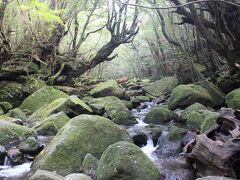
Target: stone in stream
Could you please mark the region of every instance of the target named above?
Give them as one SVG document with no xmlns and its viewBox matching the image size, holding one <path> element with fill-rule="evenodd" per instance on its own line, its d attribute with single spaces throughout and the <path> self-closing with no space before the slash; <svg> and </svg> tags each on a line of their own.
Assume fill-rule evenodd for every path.
<svg viewBox="0 0 240 180">
<path fill-rule="evenodd" d="M 226 99 L 226 103 L 228 107 L 235 109 L 240 109 L 240 88 L 237 89 L 233 90 L 235 91 L 231 91 L 228 95 L 227 93 Z"/>
<path fill-rule="evenodd" d="M 155 97 L 159 97 L 163 95 L 167 95 L 171 93 L 172 89 L 174 89 L 178 84 L 178 79 L 174 76 L 170 76 L 172 77 L 166 77 L 161 79 L 161 80 L 151 83 L 150 84 L 143 87 L 144 92 L 145 92 Z"/>
<path fill-rule="evenodd" d="M 158 180 L 162 179 L 162 178 L 158 169 L 154 163 L 146 156 L 140 148 L 133 144 L 128 142 L 120 141 L 122 142 L 119 142 L 109 146 L 102 155 L 100 159 L 97 171 L 97 179 L 100 180 L 114 180 L 112 179 L 119 180 L 128 180 L 132 179 L 133 180 L 137 179 L 148 180 Z"/>
<path fill-rule="evenodd" d="M 15 108 L 15 109 L 10 110 L 8 114 L 9 114 L 9 116 L 17 119 L 21 119 L 21 120 L 25 121 L 27 118 L 26 114 L 20 109 L 19 108 Z"/>
<path fill-rule="evenodd" d="M 24 127 L 20 125 L 5 121 L 0 120 L 0 144 L 4 146 L 11 146 L 11 142 L 20 142 L 20 141 L 29 137 L 35 137 L 36 135 L 35 131 L 29 128 L 25 127 Z"/>
<path fill-rule="evenodd" d="M 0 166 L 2 166 L 3 165 L 5 160 L 5 156 L 7 155 L 7 152 L 5 147 L 0 145 Z"/>
<path fill-rule="evenodd" d="M 44 120 L 51 115 L 62 111 L 67 115 L 70 117 L 73 117 L 82 114 L 87 114 L 92 113 L 92 112 L 91 108 L 82 101 L 76 96 L 72 95 L 74 96 L 70 96 L 67 98 L 59 98 L 47 105 L 45 105 L 31 115 L 28 120 L 30 124 L 31 127 L 36 126 L 42 124 Z"/>
<path fill-rule="evenodd" d="M 10 160 L 12 166 L 13 165 L 19 165 L 24 163 L 24 157 L 22 153 L 19 149 L 13 148 L 15 149 L 11 149 L 7 151 L 7 155 Z"/>
<path fill-rule="evenodd" d="M 33 166 L 33 170 L 44 169 L 44 170 L 55 171 L 61 175 L 66 175 L 70 173 L 78 172 L 81 166 L 82 166 L 83 160 L 87 153 L 90 153 L 97 158 L 100 158 L 105 149 L 110 145 L 117 142 L 122 141 L 127 141 L 132 142 L 127 132 L 123 129 L 118 126 L 108 119 L 99 116 L 91 115 L 80 115 L 70 120 L 58 133 L 42 153 L 40 153 L 34 161 Z"/>
<path fill-rule="evenodd" d="M 169 109 L 174 110 L 178 108 L 185 108 L 197 102 L 198 102 L 206 106 L 210 106 L 210 108 L 213 104 L 213 101 L 211 96 L 206 89 L 198 85 L 189 84 L 187 85 L 180 85 L 175 88 L 172 91 L 170 99 L 169 97 L 168 105 Z"/>
<path fill-rule="evenodd" d="M 51 115 L 45 119 L 42 123 L 34 127 L 35 130 L 37 131 L 38 135 L 47 136 L 53 136 L 57 134 L 57 132 L 71 119 L 63 112 L 59 112 L 59 113 Z"/>
<path fill-rule="evenodd" d="M 88 93 L 92 96 L 96 98 L 110 96 L 114 96 L 119 98 L 120 99 L 124 99 L 129 100 L 129 97 L 126 96 L 126 94 L 125 90 L 121 87 L 120 86 L 115 80 L 110 80 L 98 84 Z"/>
<path fill-rule="evenodd" d="M 133 115 L 122 102 L 121 100 L 116 97 L 112 96 L 108 96 L 108 97 L 92 99 L 89 103 L 90 103 L 91 107 L 94 106 L 100 106 L 104 107 L 106 113 L 108 118 L 112 120 L 115 123 L 119 125 L 132 125 L 138 123 Z"/>
<path fill-rule="evenodd" d="M 169 122 L 172 120 L 173 120 L 173 112 L 167 108 L 160 106 L 156 106 L 152 108 L 151 109 L 149 113 L 148 113 L 144 119 L 144 121 L 145 123 L 158 124 Z"/>
<path fill-rule="evenodd" d="M 36 155 L 43 149 L 43 145 L 42 145 L 38 142 L 36 138 L 32 137 L 31 137 L 27 138 L 28 139 L 22 141 L 19 145 L 19 150 L 23 153 L 25 154 Z"/>
<path fill-rule="evenodd" d="M 219 107 L 224 106 L 225 100 L 225 94 L 216 86 L 212 83 L 209 81 L 206 80 L 204 81 L 197 82 L 197 85 L 199 85 L 206 89 L 211 96 L 213 101 L 213 107 Z"/>
<path fill-rule="evenodd" d="M 46 86 L 38 90 L 25 99 L 22 103 L 20 107 L 22 109 L 27 109 L 31 111 L 32 112 L 34 112 L 41 108 L 41 107 L 50 103 L 54 100 L 58 99 L 59 98 L 67 98 L 68 96 L 67 94 L 61 91 L 49 86 Z"/>
</svg>

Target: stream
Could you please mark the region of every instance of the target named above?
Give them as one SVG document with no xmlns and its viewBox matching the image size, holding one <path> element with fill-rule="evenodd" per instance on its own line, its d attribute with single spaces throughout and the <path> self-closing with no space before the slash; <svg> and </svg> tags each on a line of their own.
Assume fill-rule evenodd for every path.
<svg viewBox="0 0 240 180">
<path fill-rule="evenodd" d="M 139 108 L 131 110 L 138 122 L 138 123 L 131 127 L 128 127 L 127 130 L 130 134 L 133 133 L 140 133 L 144 138 L 145 143 L 141 145 L 137 144 L 148 157 L 155 163 L 166 180 L 190 180 L 195 179 L 193 172 L 189 168 L 185 161 L 184 157 L 182 157 L 180 152 L 177 151 L 179 146 L 179 142 L 170 142 L 168 139 L 169 128 L 171 123 L 166 125 L 159 125 L 156 127 L 161 129 L 161 134 L 159 138 L 154 142 L 152 134 L 149 130 L 149 124 L 144 123 L 144 119 L 146 115 L 152 107 L 156 106 L 157 104 L 150 102 L 143 102 Z M 0 166 L 0 180 L 21 180 L 25 179 L 27 175 L 31 170 L 31 166 L 32 162 L 27 162 L 27 161 L 23 164 L 15 166 L 12 166 L 8 158 L 6 156 L 5 161 L 3 166 Z M 47 141 L 46 137 L 39 137 L 39 140 L 45 143 Z"/>
</svg>

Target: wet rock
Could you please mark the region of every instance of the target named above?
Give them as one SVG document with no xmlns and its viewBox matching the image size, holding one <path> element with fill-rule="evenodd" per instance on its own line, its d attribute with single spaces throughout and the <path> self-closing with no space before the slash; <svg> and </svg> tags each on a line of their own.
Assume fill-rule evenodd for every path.
<svg viewBox="0 0 240 180">
<path fill-rule="evenodd" d="M 36 134 L 32 129 L 25 127 L 9 122 L 0 120 L 0 144 L 6 146 L 4 145 L 10 146 L 12 141 L 15 141 L 20 142 L 22 140 L 32 136 L 36 136 Z"/>
<path fill-rule="evenodd" d="M 146 123 L 157 124 L 165 123 L 170 121 L 173 120 L 173 115 L 172 111 L 171 111 L 168 109 L 164 107 L 160 106 L 156 106 L 152 108 L 151 109 L 149 113 L 148 113 L 144 119 L 145 124 Z"/>
<path fill-rule="evenodd" d="M 22 153 L 21 153 L 19 149 L 11 149 L 7 151 L 7 155 L 10 160 L 12 165 L 19 165 L 23 163 L 24 163 L 24 157 Z"/>
<path fill-rule="evenodd" d="M 10 103 L 13 107 L 15 107 L 19 106 L 22 101 L 26 98 L 27 94 L 24 90 L 24 86 L 19 83 L 15 82 L 1 81 L 0 84 L 0 102 L 6 102 Z"/>
<path fill-rule="evenodd" d="M 159 97 L 154 99 L 153 101 L 155 104 L 159 104 L 165 102 L 166 101 L 166 97 L 165 96 L 161 96 Z"/>
<path fill-rule="evenodd" d="M 143 102 L 149 102 L 150 100 L 150 98 L 146 96 L 136 96 L 134 97 L 142 103 Z"/>
<path fill-rule="evenodd" d="M 133 106 L 133 108 L 136 108 L 140 106 L 141 104 L 140 100 L 139 100 L 135 98 L 134 97 L 131 101 L 131 102 Z"/>
<path fill-rule="evenodd" d="M 88 175 L 92 177 L 92 178 L 96 178 L 96 173 L 99 161 L 97 158 L 92 155 L 93 154 L 88 153 L 84 158 L 83 163 L 83 172 Z"/>
<path fill-rule="evenodd" d="M 178 85 L 178 81 L 176 77 L 174 76 L 170 77 L 166 77 L 158 81 L 151 83 L 148 85 L 143 87 L 144 92 L 145 92 L 155 97 L 161 97 L 159 96 L 170 94 L 173 88 L 174 88 Z"/>
<path fill-rule="evenodd" d="M 213 101 L 213 107 L 219 107 L 224 106 L 225 100 L 225 94 L 216 86 L 212 83 L 209 81 L 201 81 L 197 83 L 199 85 L 206 89 L 211 96 Z"/>
<path fill-rule="evenodd" d="M 9 111 L 9 116 L 17 119 L 26 120 L 27 118 L 27 117 L 24 112 L 20 109 L 18 108 L 16 108 Z"/>
<path fill-rule="evenodd" d="M 180 85 L 173 89 L 172 93 L 170 98 L 168 104 L 169 109 L 173 110 L 179 108 L 185 108 L 197 102 L 198 102 L 206 106 L 211 106 L 213 105 L 213 101 L 211 96 L 206 89 L 198 85 L 189 84 L 187 85 Z"/>
<path fill-rule="evenodd" d="M 7 154 L 6 148 L 0 145 L 0 166 L 4 164 L 5 157 Z"/>
<path fill-rule="evenodd" d="M 72 117 L 76 116 L 80 114 L 86 113 L 87 114 L 92 113 L 92 112 L 91 108 L 82 101 L 76 96 L 70 96 L 67 98 L 60 98 L 55 100 L 51 103 L 42 107 L 31 115 L 28 120 L 30 124 L 31 127 L 41 124 L 46 118 L 53 114 L 55 114 L 62 111 L 63 112 L 70 117 Z"/>
<path fill-rule="evenodd" d="M 34 112 L 41 108 L 41 107 L 50 103 L 54 100 L 55 100 L 59 98 L 67 98 L 68 96 L 67 94 L 61 91 L 49 86 L 46 86 L 38 90 L 28 97 L 23 101 L 20 107 L 22 109 L 28 109 L 32 111 L 30 112 Z"/>
<path fill-rule="evenodd" d="M 47 118 L 40 124 L 34 127 L 35 130 L 37 131 L 38 135 L 47 136 L 55 136 L 57 133 L 70 119 L 64 112 L 59 112 L 59 113 L 51 115 Z"/>
<path fill-rule="evenodd" d="M 66 175 L 70 173 L 77 172 L 82 164 L 83 160 L 87 153 L 90 153 L 97 158 L 100 158 L 101 155 L 108 146 L 119 141 L 125 140 L 132 142 L 127 132 L 123 129 L 118 126 L 108 119 L 99 116 L 89 115 L 80 115 L 70 120 L 58 133 L 42 153 L 38 155 L 33 164 L 33 170 L 42 169 L 51 171 L 55 171 L 61 175 Z"/>
<path fill-rule="evenodd" d="M 184 136 L 184 133 L 188 132 L 187 131 L 186 129 L 175 126 L 170 126 L 169 130 L 169 134 L 168 135 L 169 141 L 181 140 Z"/>
<path fill-rule="evenodd" d="M 138 147 L 142 147 L 146 145 L 147 143 L 147 141 L 148 139 L 146 134 L 142 133 L 143 134 L 139 134 L 132 136 L 132 138 L 134 142 L 134 144 L 138 146 Z"/>
<path fill-rule="evenodd" d="M 97 179 L 100 180 L 124 179 L 135 179 L 154 180 L 158 180 L 162 179 L 162 178 L 158 169 L 152 161 L 144 154 L 140 148 L 135 145 L 128 142 L 126 142 L 122 141 L 109 146 L 103 154 L 100 159 L 97 171 Z"/>
<path fill-rule="evenodd" d="M 240 109 L 240 88 L 236 89 L 228 94 L 227 93 L 226 99 L 226 103 L 228 107 L 235 109 Z"/>
<path fill-rule="evenodd" d="M 65 177 L 64 180 L 92 180 L 92 178 L 91 177 L 84 174 L 76 173 L 74 174 L 70 174 Z"/>
<path fill-rule="evenodd" d="M 30 176 L 29 180 L 64 180 L 64 177 L 61 176 L 53 172 L 51 172 L 43 170 L 37 170 L 34 174 Z"/>
<path fill-rule="evenodd" d="M 99 98 L 94 99 L 89 103 L 92 105 L 100 105 L 104 107 L 106 113 L 108 118 L 110 119 L 115 123 L 119 125 L 132 125 L 138 123 L 133 115 L 122 102 L 121 100 L 116 97 L 111 96 L 107 96 L 109 97 Z"/>
<path fill-rule="evenodd" d="M 123 88 L 119 86 L 117 82 L 114 80 L 110 80 L 98 84 L 88 93 L 92 96 L 96 98 L 109 96 L 113 96 L 117 97 L 121 99 L 126 99 L 125 92 Z"/>
<path fill-rule="evenodd" d="M 22 141 L 19 145 L 19 150 L 23 153 L 25 154 L 36 155 L 43 149 L 43 145 L 40 144 L 35 137 L 31 137 L 27 138 L 28 139 Z"/>
</svg>

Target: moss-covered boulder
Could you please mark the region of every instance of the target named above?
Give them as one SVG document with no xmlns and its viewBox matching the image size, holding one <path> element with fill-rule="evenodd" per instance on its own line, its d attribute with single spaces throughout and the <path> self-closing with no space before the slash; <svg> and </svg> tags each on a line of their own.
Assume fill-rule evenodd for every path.
<svg viewBox="0 0 240 180">
<path fill-rule="evenodd" d="M 119 180 L 141 180 L 158 180 L 162 179 L 162 178 L 158 169 L 154 163 L 146 156 L 140 148 L 133 144 L 128 142 L 119 142 L 109 146 L 103 154 L 100 159 L 97 171 L 97 179 L 100 180 L 114 180 L 112 179 Z"/>
<path fill-rule="evenodd" d="M 149 102 L 150 100 L 150 98 L 146 96 L 135 96 L 135 98 L 141 102 Z"/>
<path fill-rule="evenodd" d="M 54 88 L 49 86 L 45 86 L 32 94 L 27 98 L 24 100 L 20 107 L 22 109 L 27 109 L 31 111 L 32 112 L 34 112 L 41 108 L 41 107 L 50 103 L 54 100 L 60 98 L 66 98 L 69 96 L 63 92 L 58 90 Z"/>
<path fill-rule="evenodd" d="M 97 85 L 88 93 L 92 96 L 96 98 L 100 97 L 113 96 L 117 97 L 121 99 L 125 99 L 125 92 L 123 88 L 119 86 L 117 82 L 114 80 L 108 80 L 108 81 L 97 84 Z"/>
<path fill-rule="evenodd" d="M 240 109 L 240 88 L 236 89 L 228 94 L 227 93 L 226 99 L 226 103 L 228 107 L 235 109 Z"/>
<path fill-rule="evenodd" d="M 27 92 L 31 94 L 40 89 L 43 87 L 47 86 L 45 82 L 39 79 L 33 78 L 29 78 L 27 81 L 26 86 L 25 84 L 26 88 L 26 90 L 29 91 Z"/>
<path fill-rule="evenodd" d="M 186 123 L 187 127 L 191 130 L 193 129 L 197 129 L 201 130 L 202 133 L 209 129 L 209 128 L 215 124 L 217 119 L 218 119 L 219 115 L 219 113 L 214 112 L 207 110 L 198 110 L 196 111 L 192 111 L 187 117 Z"/>
<path fill-rule="evenodd" d="M 186 129 L 175 126 L 171 126 L 169 129 L 168 138 L 169 141 L 181 140 L 183 137 L 185 132 L 187 132 L 187 131 Z"/>
<path fill-rule="evenodd" d="M 49 136 L 53 136 L 57 134 L 57 133 L 70 119 L 64 112 L 60 112 L 56 114 L 54 114 L 52 115 L 47 118 L 40 124 L 34 127 L 34 128 L 38 134 L 38 135 Z"/>
<path fill-rule="evenodd" d="M 173 89 L 171 96 L 169 99 L 168 105 L 169 109 L 173 110 L 179 108 L 185 108 L 197 102 L 207 106 L 211 106 L 213 105 L 213 101 L 211 96 L 206 89 L 198 85 L 188 84 L 190 85 L 180 85 Z"/>
<path fill-rule="evenodd" d="M 84 174 L 78 173 L 73 173 L 75 174 L 70 174 L 65 177 L 64 180 L 92 180 L 92 178 L 91 177 Z"/>
<path fill-rule="evenodd" d="M 20 125 L 5 121 L 0 120 L 0 144 L 4 146 L 8 146 L 12 144 L 9 142 L 14 142 L 12 141 L 18 142 L 31 136 L 36 136 L 36 134 L 32 129 L 25 127 L 24 127 Z"/>
<path fill-rule="evenodd" d="M 5 101 L 4 102 L 0 102 L 0 108 L 4 111 L 2 112 L 6 113 L 11 109 L 13 108 L 11 104 Z"/>
<path fill-rule="evenodd" d="M 70 173 L 78 172 L 80 166 L 82 166 L 83 160 L 87 153 L 90 153 L 97 158 L 100 158 L 102 154 L 108 146 L 114 143 L 121 141 L 127 141 L 132 142 L 127 132 L 109 120 L 105 118 L 99 116 L 89 115 L 81 115 L 72 119 L 62 128 L 51 142 L 42 153 L 40 153 L 34 161 L 33 166 L 33 170 L 41 169 L 45 170 L 54 171 L 61 175 L 66 175 Z"/>
<path fill-rule="evenodd" d="M 181 110 L 180 117 L 181 121 L 183 121 L 185 123 L 187 119 L 189 119 L 188 117 L 192 112 L 200 110 L 207 110 L 209 109 L 205 106 L 199 103 L 195 103 L 191 105 L 182 111 Z"/>
<path fill-rule="evenodd" d="M 53 172 L 42 170 L 37 170 L 34 174 L 29 177 L 29 180 L 64 180 L 64 177 L 57 174 Z"/>
<path fill-rule="evenodd" d="M 219 88 L 209 81 L 201 81 L 197 83 L 199 85 L 206 89 L 211 96 L 213 101 L 213 107 L 219 107 L 224 106 L 225 100 L 225 95 Z"/>
<path fill-rule="evenodd" d="M 156 106 L 152 108 L 151 109 L 149 113 L 148 113 L 144 119 L 144 122 L 150 124 L 156 124 L 165 123 L 171 121 L 173 119 L 173 115 L 172 110 L 171 112 L 168 108 L 160 106 Z"/>
<path fill-rule="evenodd" d="M 124 105 L 130 110 L 134 109 L 133 108 L 133 105 L 131 101 L 121 100 Z"/>
<path fill-rule="evenodd" d="M 89 103 L 93 106 L 94 105 L 102 105 L 104 108 L 108 118 L 112 120 L 115 123 L 121 125 L 132 125 L 137 123 L 137 122 L 134 116 L 122 102 L 121 100 L 116 97 L 112 96 L 108 96 L 110 97 L 98 98 L 94 99 Z"/>
<path fill-rule="evenodd" d="M 15 109 L 10 110 L 8 114 L 10 115 L 8 116 L 15 118 L 23 120 L 26 120 L 27 118 L 26 114 L 20 109 L 19 108 L 15 108 Z"/>
<path fill-rule="evenodd" d="M 92 112 L 91 108 L 82 101 L 76 96 L 71 96 L 67 98 L 60 98 L 53 101 L 49 104 L 42 107 L 31 115 L 28 120 L 30 124 L 30 126 L 35 126 L 40 124 L 49 116 L 53 114 L 55 114 L 62 111 L 67 115 L 70 117 L 72 117 L 85 113 L 92 113 Z"/>
<path fill-rule="evenodd" d="M 143 87 L 143 90 L 147 93 L 155 97 L 159 97 L 163 95 L 167 95 L 171 93 L 172 89 L 176 87 L 178 84 L 178 79 L 174 76 L 170 77 L 166 77 L 158 81 L 151 83 L 148 85 Z"/>
<path fill-rule="evenodd" d="M 98 166 L 99 160 L 91 154 L 89 153 L 84 157 L 83 164 L 83 172 L 88 175 L 95 177 L 97 168 Z"/>
<path fill-rule="evenodd" d="M 9 103 L 14 107 L 16 107 L 20 105 L 22 101 L 26 98 L 27 94 L 24 90 L 24 86 L 19 83 L 15 82 L 0 81 L 0 102 L 4 102 L 5 101 Z"/>
</svg>

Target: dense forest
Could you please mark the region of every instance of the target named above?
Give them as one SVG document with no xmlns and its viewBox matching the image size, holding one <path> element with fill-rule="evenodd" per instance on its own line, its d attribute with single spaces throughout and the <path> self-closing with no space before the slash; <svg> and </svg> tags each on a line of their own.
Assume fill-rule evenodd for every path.
<svg viewBox="0 0 240 180">
<path fill-rule="evenodd" d="M 240 178 L 240 0 L 0 0 L 0 180 L 144 180 L 232 180 Z"/>
</svg>

